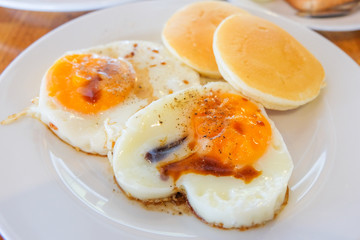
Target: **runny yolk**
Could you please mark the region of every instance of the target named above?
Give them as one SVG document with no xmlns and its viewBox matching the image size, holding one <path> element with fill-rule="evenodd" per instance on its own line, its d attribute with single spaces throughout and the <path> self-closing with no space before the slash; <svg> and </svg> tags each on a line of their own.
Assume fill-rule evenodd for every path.
<svg viewBox="0 0 360 240">
<path fill-rule="evenodd" d="M 255 177 L 259 176 L 261 172 L 256 170 L 253 165 L 265 152 L 270 141 L 272 133 L 270 124 L 262 114 L 257 105 L 236 94 L 211 92 L 209 95 L 203 98 L 196 104 L 191 116 L 191 124 L 192 132 L 188 137 L 191 141 L 188 146 L 196 152 L 183 160 L 166 163 L 159 163 L 158 168 L 162 177 L 166 178 L 170 176 L 176 181 L 183 174 L 190 173 L 194 173 L 206 175 L 209 174 L 217 176 L 231 176 L 242 179 L 247 183 L 251 182 Z"/>
<path fill-rule="evenodd" d="M 84 114 L 95 114 L 106 110 L 124 101 L 134 87 L 136 78 L 134 70 L 130 64 L 122 60 L 108 57 L 89 54 L 74 54 L 61 57 L 50 69 L 46 77 L 48 94 L 50 97 L 54 97 L 58 102 L 66 108 Z"/>
</svg>

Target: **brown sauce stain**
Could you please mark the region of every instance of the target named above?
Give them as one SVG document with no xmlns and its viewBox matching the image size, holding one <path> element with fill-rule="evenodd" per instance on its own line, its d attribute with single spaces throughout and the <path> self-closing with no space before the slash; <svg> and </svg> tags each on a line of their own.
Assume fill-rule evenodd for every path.
<svg viewBox="0 0 360 240">
<path fill-rule="evenodd" d="M 178 192 L 165 199 L 161 199 L 156 201 L 142 201 L 138 200 L 141 206 L 147 210 L 151 211 L 164 212 L 168 214 L 177 215 L 190 215 L 192 214 L 190 206 L 188 204 L 187 200 L 186 195 L 180 192 Z"/>
<path fill-rule="evenodd" d="M 83 86 L 84 87 L 79 88 L 79 91 L 84 99 L 88 102 L 95 104 L 101 97 L 101 88 L 99 82 L 100 84 L 101 79 L 99 75 L 92 75 L 89 81 L 85 82 Z"/>
<path fill-rule="evenodd" d="M 53 123 L 49 122 L 49 127 L 55 131 L 59 130 L 58 129 Z"/>
<path fill-rule="evenodd" d="M 227 176 L 232 176 L 236 178 L 241 179 L 246 183 L 250 183 L 253 179 L 259 176 L 263 172 L 256 170 L 252 165 L 247 165 L 239 168 L 230 163 L 224 163 L 223 161 L 207 156 L 202 156 L 195 153 L 184 159 L 176 162 L 165 163 L 163 164 L 159 163 L 158 168 L 161 175 L 162 179 L 166 179 L 171 176 L 175 182 L 179 179 L 181 175 L 189 173 L 194 173 L 204 175 L 213 175 L 218 177 Z"/>
<path fill-rule="evenodd" d="M 235 122 L 233 126 L 234 129 L 240 134 L 244 134 L 244 130 L 242 124 L 238 122 Z"/>
<path fill-rule="evenodd" d="M 179 139 L 176 141 L 171 142 L 167 144 L 166 143 L 166 142 L 159 147 L 157 148 L 155 148 L 149 151 L 145 154 L 145 159 L 151 163 L 155 163 L 160 161 L 162 160 L 172 152 L 174 152 L 178 146 L 179 146 L 184 142 L 187 137 L 182 137 L 184 138 Z M 160 123 L 162 123 L 161 120 Z"/>
<path fill-rule="evenodd" d="M 135 52 L 131 51 L 133 52 L 129 52 L 131 53 L 125 55 L 124 58 L 129 59 L 127 58 L 131 58 L 135 56 Z"/>
</svg>

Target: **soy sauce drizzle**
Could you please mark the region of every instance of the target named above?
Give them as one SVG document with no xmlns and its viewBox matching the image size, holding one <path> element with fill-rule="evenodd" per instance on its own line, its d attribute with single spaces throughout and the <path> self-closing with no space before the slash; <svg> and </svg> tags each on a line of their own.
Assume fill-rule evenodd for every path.
<svg viewBox="0 0 360 240">
<path fill-rule="evenodd" d="M 84 86 L 78 89 L 79 93 L 82 94 L 83 98 L 87 101 L 93 104 L 97 102 L 100 99 L 101 95 L 100 81 L 102 80 L 100 76 L 98 75 L 94 75 L 96 76 L 91 76 L 89 81 L 85 82 Z"/>
<path fill-rule="evenodd" d="M 151 150 L 145 154 L 145 159 L 151 163 L 156 163 L 162 160 L 172 152 L 180 145 L 184 142 L 187 137 L 184 137 L 180 139 L 170 143 L 164 146 L 159 147 Z"/>
</svg>

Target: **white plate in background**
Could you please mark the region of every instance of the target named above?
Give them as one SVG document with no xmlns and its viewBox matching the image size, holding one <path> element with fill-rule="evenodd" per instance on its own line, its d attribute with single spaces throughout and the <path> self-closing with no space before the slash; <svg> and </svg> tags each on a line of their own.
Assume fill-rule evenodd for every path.
<svg viewBox="0 0 360 240">
<path fill-rule="evenodd" d="M 300 17 L 296 15 L 297 10 L 293 8 L 284 0 L 271 0 L 263 2 L 258 2 L 250 0 L 228 0 L 230 2 L 244 6 L 248 6 L 254 8 L 262 8 L 273 12 L 280 15 L 288 18 L 304 25 L 315 30 L 332 31 L 347 31 L 360 30 L 360 10 L 346 16 L 327 18 L 308 18 Z"/>
<path fill-rule="evenodd" d="M 287 30 L 313 53 L 322 63 L 326 72 L 327 86 L 316 100 L 296 110 L 281 112 L 269 111 L 269 115 L 281 132 L 293 158 L 295 168 L 289 184 L 290 196 L 288 204 L 275 220 L 262 227 L 243 232 L 234 230 L 226 231 L 207 226 L 195 217 L 186 215 L 176 216 L 160 212 L 150 212 L 127 199 L 116 186 L 107 158 L 95 157 L 76 151 L 53 135 L 44 125 L 31 118 L 25 118 L 6 126 L 0 125 L 0 231 L 6 240 L 23 239 L 51 240 L 91 239 L 230 239 L 358 239 L 360 235 L 358 220 L 360 209 L 359 173 L 360 165 L 359 157 L 360 115 L 359 109 L 360 67 L 343 52 L 327 40 L 310 30 L 276 15 L 262 11 L 251 11 L 255 14 L 270 20 Z M 32 98 L 38 94 L 41 78 L 45 71 L 64 52 L 119 40 L 138 39 L 160 42 L 161 29 L 173 12 L 191 1 L 187 0 L 162 0 L 131 3 L 95 12 L 76 19 L 47 34 L 19 55 L 0 76 L 0 120 L 5 119 L 9 115 L 20 111 L 29 105 Z"/>
</svg>

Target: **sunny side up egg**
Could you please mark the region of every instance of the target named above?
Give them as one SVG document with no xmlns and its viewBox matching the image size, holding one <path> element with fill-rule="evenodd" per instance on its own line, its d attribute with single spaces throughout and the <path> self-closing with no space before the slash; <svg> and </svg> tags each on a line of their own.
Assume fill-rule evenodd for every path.
<svg viewBox="0 0 360 240">
<path fill-rule="evenodd" d="M 42 83 L 38 102 L 28 110 L 29 115 L 34 115 L 47 125 L 59 137 L 74 147 L 89 153 L 104 155 L 111 150 L 127 119 L 133 114 L 153 101 L 165 95 L 199 84 L 199 74 L 187 67 L 171 56 L 161 44 L 143 41 L 121 41 L 88 49 L 68 53 L 56 61 L 44 76 Z"/>
<path fill-rule="evenodd" d="M 168 197 L 178 192 L 186 194 L 189 204 L 198 217 L 210 224 L 226 228 L 238 228 L 242 229 L 258 225 L 274 218 L 286 200 L 288 182 L 293 168 L 293 164 L 284 141 L 273 123 L 267 116 L 262 106 L 250 101 L 238 93 L 227 83 L 215 82 L 203 86 L 190 88 L 159 99 L 135 114 L 126 123 L 126 128 L 115 144 L 113 154 L 109 156 L 118 184 L 129 197 L 145 201 L 149 201 Z"/>
</svg>

